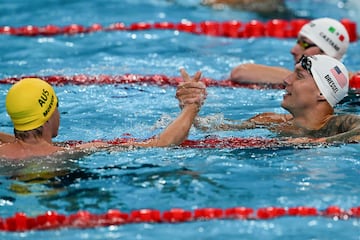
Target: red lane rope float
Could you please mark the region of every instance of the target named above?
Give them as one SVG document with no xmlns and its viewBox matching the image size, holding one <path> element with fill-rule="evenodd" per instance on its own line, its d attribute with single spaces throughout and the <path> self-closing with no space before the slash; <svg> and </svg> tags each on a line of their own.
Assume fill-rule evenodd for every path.
<svg viewBox="0 0 360 240">
<path fill-rule="evenodd" d="M 266 148 L 271 147 L 282 146 L 280 142 L 276 139 L 254 138 L 241 138 L 231 137 L 229 138 L 209 138 L 198 140 L 186 140 L 180 145 L 181 147 L 190 148 L 245 148 Z"/>
<path fill-rule="evenodd" d="M 224 138 L 210 137 L 205 139 L 193 140 L 186 140 L 178 146 L 181 148 L 214 149 L 248 149 L 259 148 L 263 149 L 284 148 L 289 148 L 294 147 L 298 149 L 301 148 L 306 148 L 325 145 L 329 146 L 333 144 L 316 143 L 312 143 L 296 144 L 286 142 L 279 139 L 273 138 L 268 138 L 256 137 L 248 138 L 230 137 Z M 140 141 L 144 141 L 144 139 L 139 139 L 133 138 L 129 135 L 125 138 L 117 138 L 110 140 L 97 139 L 89 142 L 99 142 L 106 143 L 112 145 L 120 145 L 126 143 Z M 86 143 L 84 141 L 78 140 L 68 140 L 68 141 L 56 143 L 59 145 L 72 147 L 78 144 Z"/>
<path fill-rule="evenodd" d="M 259 148 L 282 147 L 287 147 L 286 143 L 281 143 L 278 139 L 254 138 L 239 138 L 235 137 L 223 138 L 217 138 L 213 137 L 199 140 L 185 140 L 182 144 L 178 145 L 183 148 L 205 148 L 210 149 L 221 148 L 219 149 L 228 148 L 242 148 L 240 149 L 249 148 Z M 105 142 L 112 145 L 120 145 L 132 141 L 138 141 L 138 139 L 130 138 L 117 138 L 110 140 L 93 140 L 93 142 Z M 62 145 L 73 146 L 77 144 L 83 143 L 83 141 L 70 140 L 58 144 Z M 299 143 L 295 146 L 299 147 Z"/>
<path fill-rule="evenodd" d="M 81 75 L 67 76 L 56 75 L 50 76 L 30 76 L 12 77 L 8 78 L 0 79 L 0 84 L 12 84 L 24 78 L 31 77 L 35 77 L 40 78 L 44 80 L 53 85 L 57 85 L 59 86 L 69 84 L 78 85 L 111 84 L 148 84 L 162 86 L 176 86 L 182 81 L 182 77 L 171 77 L 159 74 L 151 75 L 130 74 L 120 75 L 101 75 L 95 76 L 80 74 Z M 279 84 L 275 84 L 237 83 L 232 81 L 228 79 L 222 80 L 217 80 L 209 78 L 204 78 L 200 79 L 208 86 L 215 87 L 226 87 L 241 88 L 262 89 L 266 88 L 277 89 L 282 89 L 283 85 Z M 360 75 L 355 75 L 350 78 L 349 87 L 352 89 L 360 89 Z"/>
<path fill-rule="evenodd" d="M 127 74 L 123 75 L 117 75 L 113 76 L 107 75 L 100 75 L 96 76 L 86 75 L 63 76 L 59 75 L 49 76 L 29 76 L 13 77 L 2 79 L 0 79 L 0 84 L 12 84 L 24 78 L 33 77 L 40 78 L 44 80 L 53 85 L 57 85 L 59 86 L 69 84 L 77 85 L 110 84 L 148 84 L 162 86 L 176 86 L 184 80 L 180 77 L 171 77 L 159 74 L 151 75 Z M 264 84 L 256 84 L 236 83 L 228 79 L 224 80 L 216 80 L 209 78 L 202 78 L 201 81 L 203 81 L 206 86 L 219 87 L 240 87 L 257 89 L 268 88 L 284 88 L 279 84 L 274 85 Z"/>
<path fill-rule="evenodd" d="M 154 22 L 156 23 L 143 22 L 133 23 L 127 26 L 123 22 L 114 23 L 106 27 L 105 27 L 98 23 L 93 24 L 87 27 L 79 24 L 71 24 L 63 27 L 54 25 L 38 26 L 29 25 L 20 27 L 4 26 L 0 26 L 0 34 L 4 34 L 30 37 L 41 36 L 51 36 L 63 34 L 70 35 L 81 34 L 102 31 L 135 31 L 155 29 L 174 30 L 197 34 L 237 38 L 264 37 L 291 38 L 295 38 L 302 26 L 310 20 L 304 19 L 294 19 L 289 21 L 281 19 L 273 19 L 265 22 L 257 20 L 252 20 L 248 22 L 244 22 L 237 20 L 231 20 L 222 22 L 212 21 L 204 21 L 197 23 L 189 21 L 181 21 L 180 23 L 164 22 Z M 348 19 L 342 19 L 341 21 L 349 33 L 350 41 L 353 42 L 357 40 L 357 28 L 356 23 Z"/>
<path fill-rule="evenodd" d="M 87 211 L 81 210 L 73 214 L 67 215 L 61 214 L 54 211 L 48 211 L 40 215 L 31 217 L 21 212 L 16 212 L 13 216 L 6 218 L 0 218 L 0 231 L 17 232 L 21 232 L 35 230 L 51 230 L 65 228 L 91 228 L 118 225 L 142 223 L 177 223 L 201 221 L 205 221 L 218 219 L 243 220 L 269 220 L 282 217 L 322 217 L 331 218 L 335 220 L 347 220 L 353 218 L 360 218 L 360 206 L 353 207 L 347 210 L 342 209 L 338 206 L 330 206 L 323 210 L 320 210 L 314 207 L 303 206 L 289 207 L 279 207 L 273 206 L 256 209 L 240 206 L 225 209 L 219 208 L 200 208 L 193 211 L 179 208 L 175 208 L 161 212 L 160 210 L 154 209 L 144 209 L 134 210 L 128 213 L 123 212 L 117 209 L 111 209 L 102 214 L 94 214 Z"/>
</svg>

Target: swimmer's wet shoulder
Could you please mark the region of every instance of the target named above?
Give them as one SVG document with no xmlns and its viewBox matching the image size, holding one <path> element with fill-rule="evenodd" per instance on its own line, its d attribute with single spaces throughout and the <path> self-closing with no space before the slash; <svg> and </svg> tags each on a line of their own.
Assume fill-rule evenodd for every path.
<svg viewBox="0 0 360 240">
<path fill-rule="evenodd" d="M 15 140 L 14 142 L 8 143 L 7 143 L 0 145 L 0 158 L 7 159 L 11 159 L 16 160 L 29 158 L 35 156 L 46 156 L 54 154 L 57 152 L 62 150 L 62 148 L 50 144 L 44 141 L 45 142 L 39 142 L 36 144 L 31 144 L 24 142 Z"/>
<path fill-rule="evenodd" d="M 342 115 L 334 116 L 321 128 L 319 132 L 325 136 L 329 136 L 325 138 L 327 142 L 360 142 L 360 116 L 355 115 L 351 114 Z"/>
</svg>

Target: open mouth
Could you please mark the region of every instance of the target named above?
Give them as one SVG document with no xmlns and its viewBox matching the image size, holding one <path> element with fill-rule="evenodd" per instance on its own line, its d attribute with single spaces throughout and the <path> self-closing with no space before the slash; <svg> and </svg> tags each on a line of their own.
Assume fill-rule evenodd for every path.
<svg viewBox="0 0 360 240">
<path fill-rule="evenodd" d="M 286 96 L 291 96 L 292 95 L 291 92 L 288 91 L 288 89 L 285 89 L 285 92 L 283 96 L 285 97 Z"/>
</svg>

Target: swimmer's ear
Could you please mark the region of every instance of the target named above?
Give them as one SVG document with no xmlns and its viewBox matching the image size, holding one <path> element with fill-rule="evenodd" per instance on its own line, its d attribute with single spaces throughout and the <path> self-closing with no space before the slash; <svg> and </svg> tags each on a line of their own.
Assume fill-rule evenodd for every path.
<svg viewBox="0 0 360 240">
<path fill-rule="evenodd" d="M 320 101 L 327 101 L 325 97 L 324 97 L 322 93 L 319 93 L 317 97 L 317 100 Z"/>
</svg>

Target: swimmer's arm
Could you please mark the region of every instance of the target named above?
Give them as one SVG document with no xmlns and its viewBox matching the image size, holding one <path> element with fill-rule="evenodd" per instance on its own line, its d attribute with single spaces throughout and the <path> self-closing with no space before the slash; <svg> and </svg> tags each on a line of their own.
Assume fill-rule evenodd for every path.
<svg viewBox="0 0 360 240">
<path fill-rule="evenodd" d="M 179 116 L 158 136 L 142 142 L 131 141 L 118 145 L 125 147 L 164 147 L 181 144 L 187 137 L 190 129 L 195 118 L 200 108 L 199 108 L 198 104 L 186 104 L 183 108 Z M 90 142 L 78 144 L 73 147 L 73 150 L 83 151 L 88 150 L 97 150 L 102 149 L 106 150 L 116 148 L 110 144 L 100 141 L 96 141 L 94 142 Z"/>
<path fill-rule="evenodd" d="M 0 133 L 0 143 L 7 143 L 12 142 L 16 139 L 15 138 L 13 135 L 1 132 Z"/>
<path fill-rule="evenodd" d="M 360 117 L 356 115 L 343 115 L 334 118 L 335 123 L 328 126 L 328 128 L 340 126 L 344 130 L 346 130 L 342 133 L 338 134 L 325 138 L 325 141 L 329 143 L 338 142 L 360 142 Z"/>
<path fill-rule="evenodd" d="M 325 141 L 328 143 L 341 142 L 348 143 L 352 143 L 356 142 L 359 143 L 360 141 L 360 127 L 358 127 L 347 132 L 339 134 L 329 137 L 325 138 Z"/>
<path fill-rule="evenodd" d="M 187 137 L 190 129 L 197 114 L 200 108 L 199 104 L 193 103 L 195 104 L 186 104 L 183 108 L 180 114 L 160 135 L 156 137 L 142 142 L 130 141 L 119 145 L 119 146 L 128 147 L 134 146 L 137 147 L 164 147 L 181 144 Z M 94 142 L 79 143 L 72 147 L 72 150 L 79 151 L 87 151 L 103 149 L 105 150 L 115 148 L 114 146 L 108 143 L 101 141 L 92 141 Z"/>
<path fill-rule="evenodd" d="M 184 68 L 180 70 L 184 82 L 180 83 L 177 90 L 176 96 L 179 101 L 180 107 L 182 110 L 180 114 L 160 135 L 156 137 L 143 142 L 137 142 L 129 143 L 133 146 L 146 147 L 164 147 L 178 145 L 182 143 L 187 137 L 191 127 L 198 112 L 206 97 L 206 87 L 204 83 L 200 82 L 201 72 L 198 72 L 191 78 L 185 70 Z"/>
<path fill-rule="evenodd" d="M 77 144 L 73 147 L 73 150 L 78 150 L 80 151 L 85 150 L 98 149 L 111 147 L 112 146 L 108 143 L 101 141 L 91 141 L 93 142 L 89 142 Z"/>
<path fill-rule="evenodd" d="M 292 115 L 290 114 L 281 114 L 270 112 L 267 112 L 256 115 L 248 120 L 247 121 L 255 123 L 256 125 L 260 125 L 265 126 L 277 124 L 284 123 L 292 119 Z"/>
<path fill-rule="evenodd" d="M 250 121 L 246 121 L 240 122 L 236 120 L 227 120 L 227 122 L 217 123 L 214 124 L 209 121 L 208 121 L 207 117 L 199 117 L 195 119 L 194 124 L 195 127 L 203 131 L 219 131 L 217 130 L 226 131 L 240 130 L 251 129 L 256 128 L 256 124 Z"/>
<path fill-rule="evenodd" d="M 230 79 L 231 81 L 239 83 L 247 83 L 268 84 L 282 84 L 284 79 L 291 74 L 291 71 L 284 68 L 268 66 L 256 64 L 241 64 L 233 69 L 231 72 Z"/>
<path fill-rule="evenodd" d="M 209 127 L 205 124 L 206 120 L 205 118 L 197 118 L 194 124 L 196 127 L 204 131 L 215 130 L 231 131 L 236 130 L 241 130 L 257 128 L 273 126 L 282 123 L 286 122 L 292 118 L 290 114 L 280 114 L 269 112 L 265 112 L 267 113 L 262 113 L 255 116 L 247 120 L 240 122 L 236 120 L 227 120 L 226 124 L 225 122 L 215 125 Z"/>
<path fill-rule="evenodd" d="M 141 147 L 162 147 L 173 146 L 181 144 L 187 137 L 190 129 L 197 114 L 199 110 L 199 106 L 196 104 L 188 104 L 183 107 L 182 111 L 178 117 L 158 136 L 144 142 L 137 142 L 127 143 L 124 145 L 129 145 Z"/>
<path fill-rule="evenodd" d="M 284 0 L 274 0 L 270 1 L 264 0 L 202 0 L 200 4 L 205 5 L 211 6 L 216 9 L 218 8 L 220 9 L 224 9 L 223 5 L 225 5 L 239 9 L 248 11 L 252 11 L 264 14 L 270 14 L 268 13 L 278 12 L 280 8 L 282 13 L 284 11 L 287 9 Z"/>
</svg>

